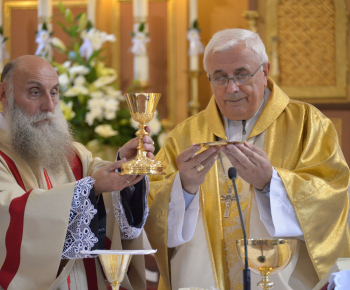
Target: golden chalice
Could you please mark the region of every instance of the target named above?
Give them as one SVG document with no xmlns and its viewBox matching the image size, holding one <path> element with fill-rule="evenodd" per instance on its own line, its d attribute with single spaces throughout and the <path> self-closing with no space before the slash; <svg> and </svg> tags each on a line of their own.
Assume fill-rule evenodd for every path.
<svg viewBox="0 0 350 290">
<path fill-rule="evenodd" d="M 151 159 L 147 157 L 147 153 L 143 146 L 143 137 L 150 135 L 145 129 L 146 123 L 152 120 L 156 108 L 160 98 L 161 94 L 157 93 L 133 93 L 131 94 L 124 94 L 133 119 L 139 123 L 139 129 L 136 133 L 139 141 L 137 149 L 137 156 L 132 160 L 127 162 L 122 165 L 122 170 L 121 175 L 158 175 L 165 174 L 163 171 L 163 167 L 160 161 L 156 161 Z"/>
<path fill-rule="evenodd" d="M 156 250 L 99 250 L 87 251 L 85 250 L 80 253 L 91 255 L 94 257 L 98 254 L 105 276 L 112 287 L 113 290 L 118 290 L 128 270 L 131 259 L 133 255 L 144 255 L 151 254 L 156 252 Z"/>
<path fill-rule="evenodd" d="M 260 289 L 267 290 L 273 287 L 274 283 L 269 280 L 269 276 L 283 270 L 288 265 L 292 258 L 296 249 L 297 243 L 297 239 L 248 239 L 247 249 L 248 247 L 248 258 L 249 268 L 254 272 L 262 276 L 262 280 L 257 284 Z M 244 247 L 244 240 L 242 239 L 236 241 L 236 245 L 239 256 L 243 263 L 245 258 Z"/>
<path fill-rule="evenodd" d="M 132 256 L 132 254 L 124 254 L 120 255 L 110 254 L 99 254 L 99 258 L 103 268 L 103 270 L 108 281 L 112 287 L 113 290 L 118 290 L 120 286 L 120 285 L 124 278 L 129 266 Z"/>
</svg>

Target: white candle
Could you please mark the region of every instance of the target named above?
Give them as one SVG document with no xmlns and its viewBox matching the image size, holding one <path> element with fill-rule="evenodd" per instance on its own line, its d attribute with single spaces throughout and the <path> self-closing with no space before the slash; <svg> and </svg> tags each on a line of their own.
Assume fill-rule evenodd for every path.
<svg viewBox="0 0 350 290">
<path fill-rule="evenodd" d="M 96 0 L 90 0 L 88 1 L 87 12 L 87 18 L 95 27 L 96 9 Z"/>
<path fill-rule="evenodd" d="M 52 15 L 52 0 L 39 0 L 38 5 L 38 18 L 43 20 L 44 21 L 48 22 Z"/>
<path fill-rule="evenodd" d="M 3 10 L 2 7 L 3 5 L 2 0 L 0 0 L 0 26 L 4 25 L 3 24 L 2 11 Z"/>
<path fill-rule="evenodd" d="M 189 0 L 189 27 L 193 27 L 192 26 L 195 20 L 197 20 L 198 16 L 197 7 L 197 0 Z"/>
<path fill-rule="evenodd" d="M 136 21 L 140 21 L 143 22 L 147 20 L 148 12 L 148 1 L 146 0 L 133 0 L 133 15 L 135 20 L 136 18 Z"/>
<path fill-rule="evenodd" d="M 135 33 L 139 31 L 139 29 L 141 22 L 145 22 L 145 26 L 143 32 L 146 33 L 148 32 L 148 26 L 146 22 L 148 15 L 148 0 L 133 0 L 133 11 L 134 23 L 133 28 Z M 134 76 L 134 80 L 138 80 L 146 84 L 149 80 L 149 58 L 146 51 L 146 53 L 142 55 L 134 55 L 133 70 Z"/>
<path fill-rule="evenodd" d="M 192 28 L 193 26 L 194 21 L 196 21 L 198 17 L 197 6 L 197 0 L 189 0 L 189 27 Z M 194 56 L 190 56 L 189 65 L 189 70 L 191 71 L 195 71 L 199 69 L 199 56 L 197 55 L 192 55 Z"/>
<path fill-rule="evenodd" d="M 39 0 L 38 3 L 38 30 L 41 30 L 42 28 L 42 23 L 45 22 L 49 25 L 48 29 L 51 30 L 51 24 L 48 23 L 51 22 L 52 12 L 52 0 Z"/>
</svg>

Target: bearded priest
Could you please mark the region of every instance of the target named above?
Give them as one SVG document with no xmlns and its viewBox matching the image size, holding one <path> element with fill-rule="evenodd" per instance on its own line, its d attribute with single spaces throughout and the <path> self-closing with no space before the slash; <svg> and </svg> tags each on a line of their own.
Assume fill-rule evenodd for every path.
<svg viewBox="0 0 350 290">
<path fill-rule="evenodd" d="M 142 239 L 140 234 L 146 219 L 148 210 L 147 201 L 149 182 L 147 176 L 121 176 L 116 172 L 127 159 L 131 159 L 136 155 L 138 140 L 133 138 L 119 150 L 117 161 L 112 163 L 96 158 L 82 145 L 73 141 L 68 124 L 64 118 L 59 105 L 59 87 L 58 76 L 54 68 L 46 61 L 36 56 L 22 56 L 8 63 L 5 67 L 1 77 L 0 94 L 3 111 L 0 115 L 0 289 L 72 289 L 107 289 L 102 269 L 97 258 L 90 258 L 81 254 L 81 250 L 108 249 L 142 249 Z M 127 289 L 146 289 L 143 256 L 134 256 L 122 286 Z M 154 147 L 152 139 L 147 136 L 143 141 L 149 157 L 153 158 Z"/>
<path fill-rule="evenodd" d="M 250 31 L 241 29 L 228 29 L 216 33 L 207 45 L 204 55 L 204 67 L 211 85 L 213 96 L 205 110 L 179 124 L 168 136 L 156 159 L 163 163 L 166 173 L 164 177 L 152 177 L 149 200 L 150 212 L 145 228 L 153 248 L 158 249 L 156 257 L 161 273 L 160 289 L 177 289 L 183 287 L 230 289 L 242 289 L 242 267 L 235 246 L 235 240 L 243 238 L 236 202 L 229 200 L 232 184 L 227 175 L 228 169 L 233 166 L 238 172 L 237 185 L 249 238 L 264 238 L 295 237 L 299 241 L 296 253 L 288 266 L 281 273 L 270 276 L 277 289 L 312 289 L 339 257 L 349 257 L 350 243 L 347 219 L 349 204 L 347 190 L 349 183 L 349 170 L 340 148 L 336 132 L 330 120 L 311 105 L 290 99 L 269 77 L 270 66 L 264 45 L 258 35 Z M 220 147 L 200 147 L 199 143 L 229 140 L 241 142 Z M 252 290 L 261 278 L 252 272 Z"/>
</svg>

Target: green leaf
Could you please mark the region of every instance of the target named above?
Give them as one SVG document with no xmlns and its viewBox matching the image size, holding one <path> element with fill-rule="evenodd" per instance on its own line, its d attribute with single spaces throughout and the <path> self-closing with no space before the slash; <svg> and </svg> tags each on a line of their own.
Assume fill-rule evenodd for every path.
<svg viewBox="0 0 350 290">
<path fill-rule="evenodd" d="M 0 34 L 3 35 L 3 26 L 0 26 Z"/>
<path fill-rule="evenodd" d="M 73 15 L 71 9 L 67 8 L 66 7 L 65 14 L 65 18 L 68 23 L 73 23 Z"/>
<path fill-rule="evenodd" d="M 81 32 L 82 31 L 86 28 L 87 24 L 87 18 L 86 13 L 81 13 L 79 19 L 78 25 L 77 32 Z"/>
<path fill-rule="evenodd" d="M 196 19 L 193 23 L 193 28 L 198 29 L 198 22 Z"/>
<path fill-rule="evenodd" d="M 9 38 L 8 37 L 4 37 L 3 42 L 1 43 L 5 43 Z"/>
<path fill-rule="evenodd" d="M 93 25 L 89 19 L 87 22 L 87 31 L 88 31 L 93 28 Z"/>
<path fill-rule="evenodd" d="M 145 28 L 145 24 L 146 23 L 142 22 L 139 27 L 139 32 L 143 32 Z"/>
<path fill-rule="evenodd" d="M 43 22 L 42 29 L 42 30 L 46 30 L 47 32 L 48 28 L 46 22 Z"/>
<path fill-rule="evenodd" d="M 65 9 L 61 0 L 59 3 L 59 10 L 62 15 L 66 14 L 65 13 Z"/>
</svg>

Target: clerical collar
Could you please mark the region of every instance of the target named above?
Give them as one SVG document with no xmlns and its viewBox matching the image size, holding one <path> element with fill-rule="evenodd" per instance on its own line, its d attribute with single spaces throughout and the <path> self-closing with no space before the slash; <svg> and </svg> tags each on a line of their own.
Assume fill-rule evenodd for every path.
<svg viewBox="0 0 350 290">
<path fill-rule="evenodd" d="M 224 122 L 226 136 L 229 141 L 246 141 L 248 137 L 256 122 L 260 116 L 262 112 L 271 93 L 270 89 L 266 87 L 264 91 L 264 94 L 262 102 L 258 110 L 257 111 L 250 119 L 241 121 L 235 121 L 227 119 L 226 117 L 221 114 L 223 118 Z"/>
</svg>

